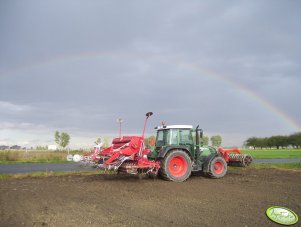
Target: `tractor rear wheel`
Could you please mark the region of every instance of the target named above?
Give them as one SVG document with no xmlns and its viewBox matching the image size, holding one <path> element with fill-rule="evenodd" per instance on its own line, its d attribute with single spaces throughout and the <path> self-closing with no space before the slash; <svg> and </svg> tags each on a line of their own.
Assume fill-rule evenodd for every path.
<svg viewBox="0 0 301 227">
<path fill-rule="evenodd" d="M 183 182 L 184 181 L 190 176 L 192 168 L 191 160 L 189 156 L 185 151 L 181 150 L 173 150 L 167 154 L 161 161 L 160 175 L 163 179 L 171 181 L 179 182 Z"/>
<path fill-rule="evenodd" d="M 209 165 L 209 172 L 207 172 L 207 175 L 212 178 L 220 178 L 224 177 L 227 171 L 227 164 L 224 158 L 220 157 L 216 157 L 212 159 Z"/>
</svg>

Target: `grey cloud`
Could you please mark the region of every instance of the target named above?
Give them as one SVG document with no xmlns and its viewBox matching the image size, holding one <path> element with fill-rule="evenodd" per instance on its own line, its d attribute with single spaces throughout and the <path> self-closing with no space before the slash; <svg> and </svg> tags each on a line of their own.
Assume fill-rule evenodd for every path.
<svg viewBox="0 0 301 227">
<path fill-rule="evenodd" d="M 292 133 L 293 129 L 274 113 L 244 91 L 244 87 L 264 98 L 289 115 L 295 117 L 300 127 L 300 106 L 291 101 L 301 97 L 298 87 L 300 83 L 300 30 L 298 25 L 300 18 L 300 1 L 229 1 L 225 3 L 221 1 L 204 2 L 194 1 L 185 2 L 177 1 L 150 2 L 146 1 L 49 1 L 35 2 L 3 1 L 0 10 L 0 28 L 2 32 L 0 38 L 0 113 L 2 129 L 21 130 L 38 130 L 37 126 L 42 125 L 52 138 L 52 130 L 59 129 L 66 130 L 78 135 L 84 141 L 84 135 L 112 134 L 116 132 L 116 117 L 125 118 L 124 128 L 125 132 L 132 133 L 140 132 L 143 122 L 143 114 L 148 111 L 156 112 L 150 122 L 148 133 L 153 133 L 152 127 L 158 124 L 163 120 L 171 124 L 200 124 L 207 132 L 224 134 L 226 139 L 242 144 L 242 137 L 256 134 L 265 135 Z M 30 125 L 16 128 L 25 122 Z"/>
<path fill-rule="evenodd" d="M 25 112 L 30 110 L 31 108 L 30 106 L 26 105 L 17 105 L 9 102 L 1 101 L 0 102 L 0 112 L 10 112 L 8 113 L 17 112 Z"/>
</svg>

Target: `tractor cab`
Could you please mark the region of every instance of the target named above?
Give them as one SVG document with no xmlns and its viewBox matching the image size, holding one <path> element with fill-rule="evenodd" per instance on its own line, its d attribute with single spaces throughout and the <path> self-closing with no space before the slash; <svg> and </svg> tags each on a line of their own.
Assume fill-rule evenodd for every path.
<svg viewBox="0 0 301 227">
<path fill-rule="evenodd" d="M 189 125 L 173 125 L 169 126 L 161 126 L 157 127 L 156 147 L 159 147 L 171 145 L 184 145 L 193 146 L 193 142 L 192 131 L 193 127 Z"/>
<path fill-rule="evenodd" d="M 195 128 L 191 125 L 173 125 L 167 126 L 163 125 L 155 128 L 157 130 L 157 134 L 156 139 L 155 148 L 152 154 L 150 154 L 150 158 L 156 158 L 166 154 L 170 149 L 183 149 L 187 151 L 190 155 L 193 160 L 197 155 L 206 157 L 212 153 L 217 151 L 212 147 L 200 145 L 200 140 L 202 137 L 202 130 Z"/>
</svg>

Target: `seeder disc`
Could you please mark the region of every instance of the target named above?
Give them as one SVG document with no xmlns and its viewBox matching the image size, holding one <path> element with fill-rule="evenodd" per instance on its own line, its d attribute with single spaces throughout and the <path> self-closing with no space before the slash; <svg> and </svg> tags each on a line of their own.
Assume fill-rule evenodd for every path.
<svg viewBox="0 0 301 227">
<path fill-rule="evenodd" d="M 73 157 L 73 161 L 76 162 L 78 162 L 82 160 L 82 156 L 78 154 L 75 154 Z"/>
<path fill-rule="evenodd" d="M 72 161 L 73 159 L 73 155 L 69 154 L 69 156 L 68 154 L 66 158 L 67 160 L 68 161 Z"/>
</svg>

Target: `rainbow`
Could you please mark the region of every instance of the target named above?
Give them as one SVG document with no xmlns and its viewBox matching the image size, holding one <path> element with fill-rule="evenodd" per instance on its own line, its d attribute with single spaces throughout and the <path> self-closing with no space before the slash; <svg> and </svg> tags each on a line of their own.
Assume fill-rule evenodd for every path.
<svg viewBox="0 0 301 227">
<path fill-rule="evenodd" d="M 67 55 L 63 55 L 43 61 L 34 63 L 19 67 L 15 70 L 3 73 L 0 73 L 0 75 L 11 75 L 33 69 L 42 68 L 53 65 L 67 63 L 65 62 L 79 61 L 85 59 L 105 57 L 107 58 L 109 57 L 117 59 L 118 58 L 126 59 L 130 58 L 135 59 L 140 59 L 155 60 L 166 64 L 166 63 L 174 65 L 188 69 L 222 82 L 240 92 L 251 99 L 255 101 L 278 118 L 290 128 L 295 131 L 301 131 L 301 126 L 299 122 L 287 113 L 279 108 L 267 99 L 260 95 L 255 92 L 241 83 L 237 81 L 228 78 L 211 70 L 204 68 L 197 64 L 185 61 L 182 59 L 166 56 L 159 54 L 153 54 L 121 52 L 83 52 L 79 53 Z"/>
<path fill-rule="evenodd" d="M 299 122 L 288 114 L 279 108 L 270 101 L 262 96 L 258 94 L 243 84 L 225 77 L 210 70 L 203 68 L 199 67 L 198 65 L 187 63 L 182 63 L 187 67 L 197 70 L 197 71 L 205 73 L 215 79 L 221 81 L 225 84 L 234 88 L 242 93 L 251 99 L 255 100 L 258 103 L 263 107 L 276 116 L 294 131 L 301 131 L 301 126 Z"/>
</svg>

